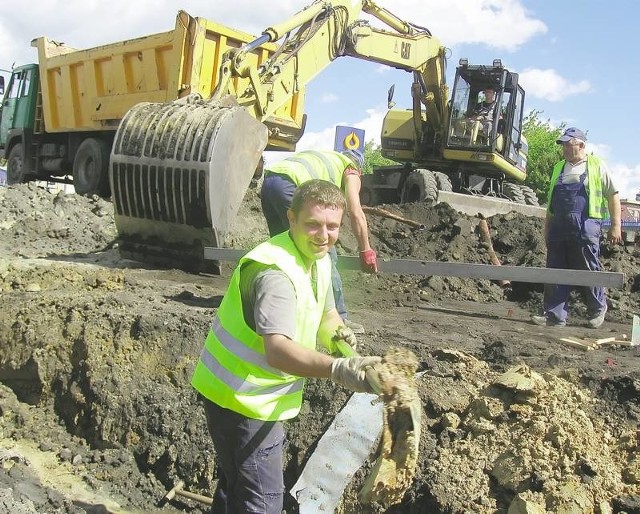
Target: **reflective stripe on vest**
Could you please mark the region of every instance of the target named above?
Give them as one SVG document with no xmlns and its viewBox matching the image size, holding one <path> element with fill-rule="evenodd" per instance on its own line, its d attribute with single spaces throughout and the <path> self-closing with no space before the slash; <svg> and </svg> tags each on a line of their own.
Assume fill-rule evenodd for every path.
<svg viewBox="0 0 640 514">
<path fill-rule="evenodd" d="M 207 341 L 205 341 L 205 346 L 201 352 L 200 359 L 207 369 L 214 375 L 236 392 L 246 394 L 265 394 L 284 395 L 302 389 L 303 383 L 303 379 L 298 379 L 293 382 L 279 383 L 272 386 L 263 386 L 254 384 L 235 375 L 224 368 L 224 367 L 208 349 Z M 208 341 L 212 336 L 216 336 L 220 342 L 220 331 L 224 332 L 227 339 L 233 341 L 229 346 L 232 352 L 237 350 L 243 355 L 247 355 L 246 347 L 242 348 L 243 345 L 234 340 L 221 326 L 216 316 L 215 321 L 218 327 L 218 332 L 212 328 L 207 338 Z M 263 355 L 262 358 L 257 358 L 253 364 L 260 365 L 256 363 L 261 360 L 265 363 L 264 369 L 286 378 L 286 374 L 266 364 L 266 360 Z"/>
<path fill-rule="evenodd" d="M 296 186 L 313 179 L 320 179 L 328 181 L 341 188 L 342 186 L 344 170 L 348 167 L 353 165 L 349 158 L 336 151 L 318 151 L 311 150 L 300 152 L 271 166 L 265 170 L 265 174 L 275 173 L 289 177 Z"/>
<path fill-rule="evenodd" d="M 247 325 L 244 318 L 240 290 L 240 276 L 243 265 L 250 260 L 276 266 L 284 272 L 293 283 L 296 294 L 296 329 L 294 341 L 306 347 L 315 349 L 317 333 L 322 318 L 327 293 L 331 283 L 331 265 L 328 255 L 316 262 L 317 274 L 317 298 L 314 293 L 310 279 L 301 257 L 289 235 L 286 231 L 258 246 L 241 259 L 231 278 L 230 284 L 209 332 L 192 378 L 192 385 L 205 397 L 217 404 L 251 418 L 265 420 L 284 420 L 298 415 L 302 402 L 303 379 L 278 370 L 267 363 L 263 338 Z"/>
<path fill-rule="evenodd" d="M 586 164 L 587 174 L 587 180 L 585 184 L 588 200 L 588 217 L 595 219 L 603 219 L 608 218 L 608 204 L 602 193 L 602 181 L 600 167 L 600 161 L 595 155 L 588 155 Z M 562 160 L 555 164 L 550 182 L 547 198 L 547 212 L 552 213 L 551 207 L 553 191 L 562 172 L 566 161 Z"/>
</svg>

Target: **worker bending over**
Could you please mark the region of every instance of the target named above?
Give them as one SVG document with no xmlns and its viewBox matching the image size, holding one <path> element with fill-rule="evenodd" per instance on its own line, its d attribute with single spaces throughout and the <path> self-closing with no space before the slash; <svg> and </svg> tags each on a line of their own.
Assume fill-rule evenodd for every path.
<svg viewBox="0 0 640 514">
<path fill-rule="evenodd" d="M 301 151 L 265 169 L 261 195 L 262 210 L 266 219 L 270 235 L 273 236 L 288 229 L 287 213 L 294 191 L 302 184 L 313 179 L 320 179 L 333 183 L 344 192 L 352 229 L 358 244 L 362 268 L 364 272 L 374 273 L 378 271 L 376 253 L 370 246 L 367 221 L 360 202 L 361 177 L 364 160 L 359 152 L 348 150 L 343 153 L 335 151 Z M 364 327 L 350 320 L 345 304 L 341 278 L 336 268 L 337 252 L 333 247 L 330 253 L 332 263 L 332 286 L 338 312 L 348 327 L 353 329 L 355 333 L 364 333 Z"/>
</svg>

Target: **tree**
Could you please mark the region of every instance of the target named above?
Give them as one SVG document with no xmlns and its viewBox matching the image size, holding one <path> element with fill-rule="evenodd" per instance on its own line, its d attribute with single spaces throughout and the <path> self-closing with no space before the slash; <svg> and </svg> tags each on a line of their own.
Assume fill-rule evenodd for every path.
<svg viewBox="0 0 640 514">
<path fill-rule="evenodd" d="M 542 205 L 546 203 L 552 168 L 556 162 L 563 158 L 560 146 L 555 143 L 564 129 L 565 124 L 561 124 L 559 128 L 554 128 L 548 120 L 544 121 L 540 120 L 541 111 L 532 111 L 523 121 L 523 131 L 528 143 L 527 183 L 536 193 Z"/>
<path fill-rule="evenodd" d="M 378 166 L 397 165 L 398 163 L 390 159 L 383 157 L 381 151 L 381 146 L 375 144 L 374 140 L 371 140 L 365 143 L 364 154 L 365 163 L 363 173 L 370 174 L 373 172 L 373 168 Z"/>
</svg>

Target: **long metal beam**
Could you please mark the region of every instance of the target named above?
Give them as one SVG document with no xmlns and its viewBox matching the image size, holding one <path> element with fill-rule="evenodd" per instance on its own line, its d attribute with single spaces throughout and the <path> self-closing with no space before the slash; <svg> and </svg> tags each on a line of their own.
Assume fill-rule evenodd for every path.
<svg viewBox="0 0 640 514">
<path fill-rule="evenodd" d="M 612 288 L 622 288 L 624 284 L 624 273 L 574 270 L 518 266 L 496 266 L 488 264 L 481 264 L 412 260 L 408 259 L 378 259 L 379 271 L 386 273 L 408 274 L 428 276 L 451 276 L 463 278 L 498 280 L 508 280 L 516 282 L 559 284 L 578 286 L 602 286 Z M 223 248 L 204 247 L 204 259 L 222 261 L 237 261 L 245 254 L 247 250 Z M 359 257 L 348 256 L 338 256 L 338 269 L 345 270 L 361 270 Z"/>
</svg>

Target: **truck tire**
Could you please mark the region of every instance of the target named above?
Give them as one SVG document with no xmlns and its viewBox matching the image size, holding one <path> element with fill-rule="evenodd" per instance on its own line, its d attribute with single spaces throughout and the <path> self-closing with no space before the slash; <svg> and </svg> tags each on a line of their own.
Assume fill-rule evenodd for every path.
<svg viewBox="0 0 640 514">
<path fill-rule="evenodd" d="M 419 169 L 411 172 L 407 178 L 403 187 L 402 194 L 402 203 L 409 203 L 426 201 L 431 202 L 435 202 L 438 194 L 438 187 L 436 178 L 431 170 Z"/>
<path fill-rule="evenodd" d="M 24 159 L 23 145 L 20 143 L 14 145 L 9 154 L 7 162 L 7 184 L 10 185 L 24 183 L 28 181 Z"/>
<path fill-rule="evenodd" d="M 437 182 L 438 190 L 448 192 L 452 192 L 453 190 L 452 184 L 449 176 L 444 173 L 440 172 L 433 172 Z"/>
<path fill-rule="evenodd" d="M 525 196 L 519 185 L 505 182 L 503 185 L 503 192 L 506 197 L 510 200 L 516 203 L 522 204 L 526 204 Z"/>
<path fill-rule="evenodd" d="M 108 197 L 110 192 L 108 171 L 109 163 L 110 148 L 106 141 L 94 138 L 87 138 L 80 145 L 76 153 L 73 164 L 73 183 L 76 193 L 89 196 L 94 194 L 103 197 Z"/>
<path fill-rule="evenodd" d="M 526 204 L 534 206 L 539 206 L 539 202 L 536 194 L 533 189 L 528 186 L 521 185 L 520 188 L 525 198 Z"/>
</svg>

